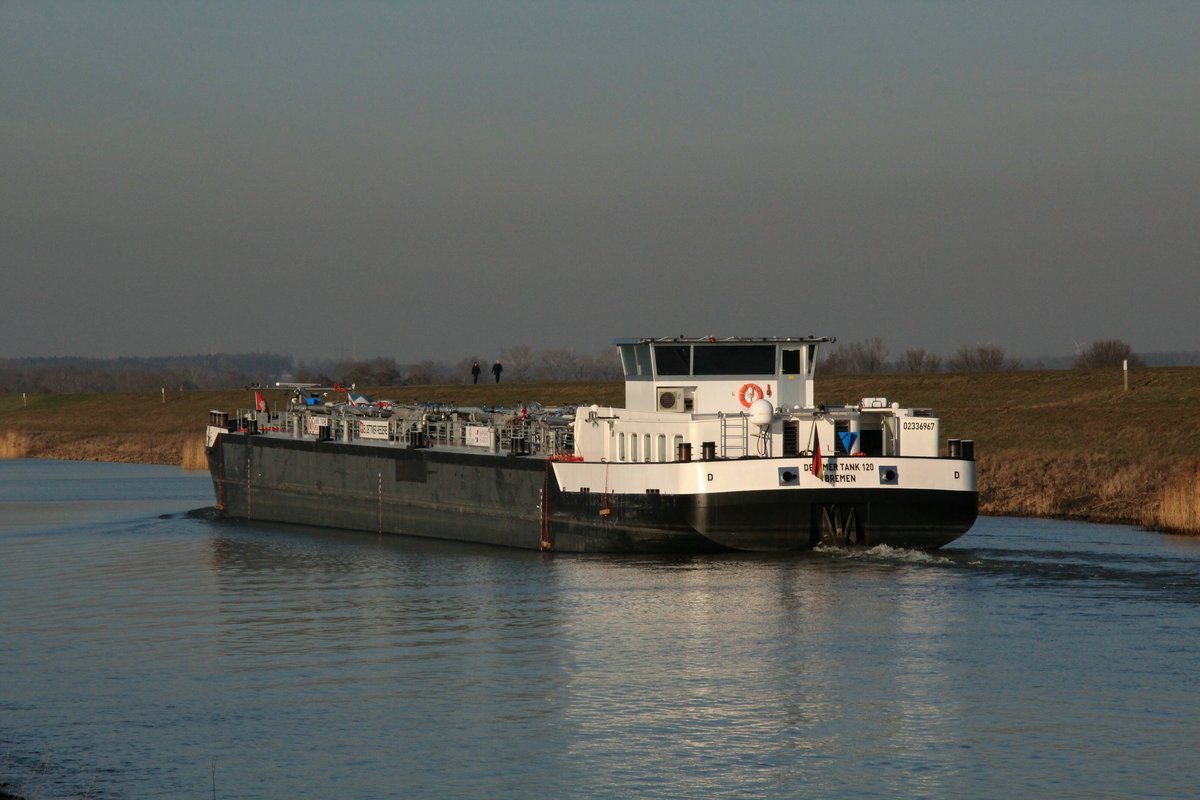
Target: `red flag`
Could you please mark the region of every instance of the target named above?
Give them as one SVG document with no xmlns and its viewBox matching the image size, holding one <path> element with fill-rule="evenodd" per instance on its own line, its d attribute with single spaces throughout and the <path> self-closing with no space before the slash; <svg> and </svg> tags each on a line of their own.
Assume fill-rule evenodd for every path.
<svg viewBox="0 0 1200 800">
<path fill-rule="evenodd" d="M 256 411 L 269 412 L 267 401 L 259 391 L 255 391 L 255 395 Z"/>
<path fill-rule="evenodd" d="M 357 408 L 358 404 L 353 396 L 350 391 L 351 390 L 346 390 L 349 405 Z"/>
<path fill-rule="evenodd" d="M 823 471 L 821 451 L 819 439 L 819 435 L 814 428 L 815 446 L 811 469 L 812 474 L 818 478 L 823 478 Z"/>
</svg>

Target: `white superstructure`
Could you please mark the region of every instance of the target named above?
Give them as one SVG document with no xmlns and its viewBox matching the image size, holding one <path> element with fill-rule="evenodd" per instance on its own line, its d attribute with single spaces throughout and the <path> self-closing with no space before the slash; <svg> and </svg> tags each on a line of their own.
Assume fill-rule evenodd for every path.
<svg viewBox="0 0 1200 800">
<path fill-rule="evenodd" d="M 864 398 L 858 405 L 817 407 L 814 403 L 813 377 L 818 345 L 833 341 L 830 337 L 810 338 L 716 338 L 631 339 L 618 341 L 626 382 L 626 408 L 592 406 L 578 409 L 574 433 L 576 454 L 586 461 L 663 463 L 697 458 L 786 457 L 821 451 L 824 456 L 938 456 L 940 421 L 927 409 L 903 408 L 882 398 Z"/>
</svg>

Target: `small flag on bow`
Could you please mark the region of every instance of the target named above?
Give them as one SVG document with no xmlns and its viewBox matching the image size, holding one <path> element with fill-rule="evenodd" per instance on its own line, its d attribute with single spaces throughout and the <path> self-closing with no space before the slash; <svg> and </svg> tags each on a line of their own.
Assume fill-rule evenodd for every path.
<svg viewBox="0 0 1200 800">
<path fill-rule="evenodd" d="M 814 437 L 815 443 L 811 471 L 814 476 L 818 478 L 823 478 L 823 472 L 822 457 L 819 436 L 814 427 Z"/>
</svg>

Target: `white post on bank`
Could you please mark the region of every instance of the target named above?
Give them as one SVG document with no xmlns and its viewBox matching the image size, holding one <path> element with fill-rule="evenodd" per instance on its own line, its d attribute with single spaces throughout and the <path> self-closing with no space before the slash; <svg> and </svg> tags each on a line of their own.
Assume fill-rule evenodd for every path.
<svg viewBox="0 0 1200 800">
<path fill-rule="evenodd" d="M 1123 362 L 1124 391 L 1128 391 L 1129 389 L 1128 363 L 1128 359 L 1124 359 Z"/>
</svg>

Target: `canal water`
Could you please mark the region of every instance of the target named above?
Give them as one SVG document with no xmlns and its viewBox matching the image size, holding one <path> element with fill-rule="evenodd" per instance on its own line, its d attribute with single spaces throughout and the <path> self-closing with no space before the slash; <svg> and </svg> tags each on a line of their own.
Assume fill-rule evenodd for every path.
<svg viewBox="0 0 1200 800">
<path fill-rule="evenodd" d="M 984 517 L 967 536 L 942 551 L 829 551 L 786 557 L 742 555 L 687 557 L 562 556 L 314 529 L 219 522 L 193 510 L 212 505 L 208 476 L 170 468 L 92 463 L 0 461 L 0 780 L 31 798 L 546 798 L 1195 797 L 1200 781 L 1200 542 L 1121 527 Z"/>
</svg>

